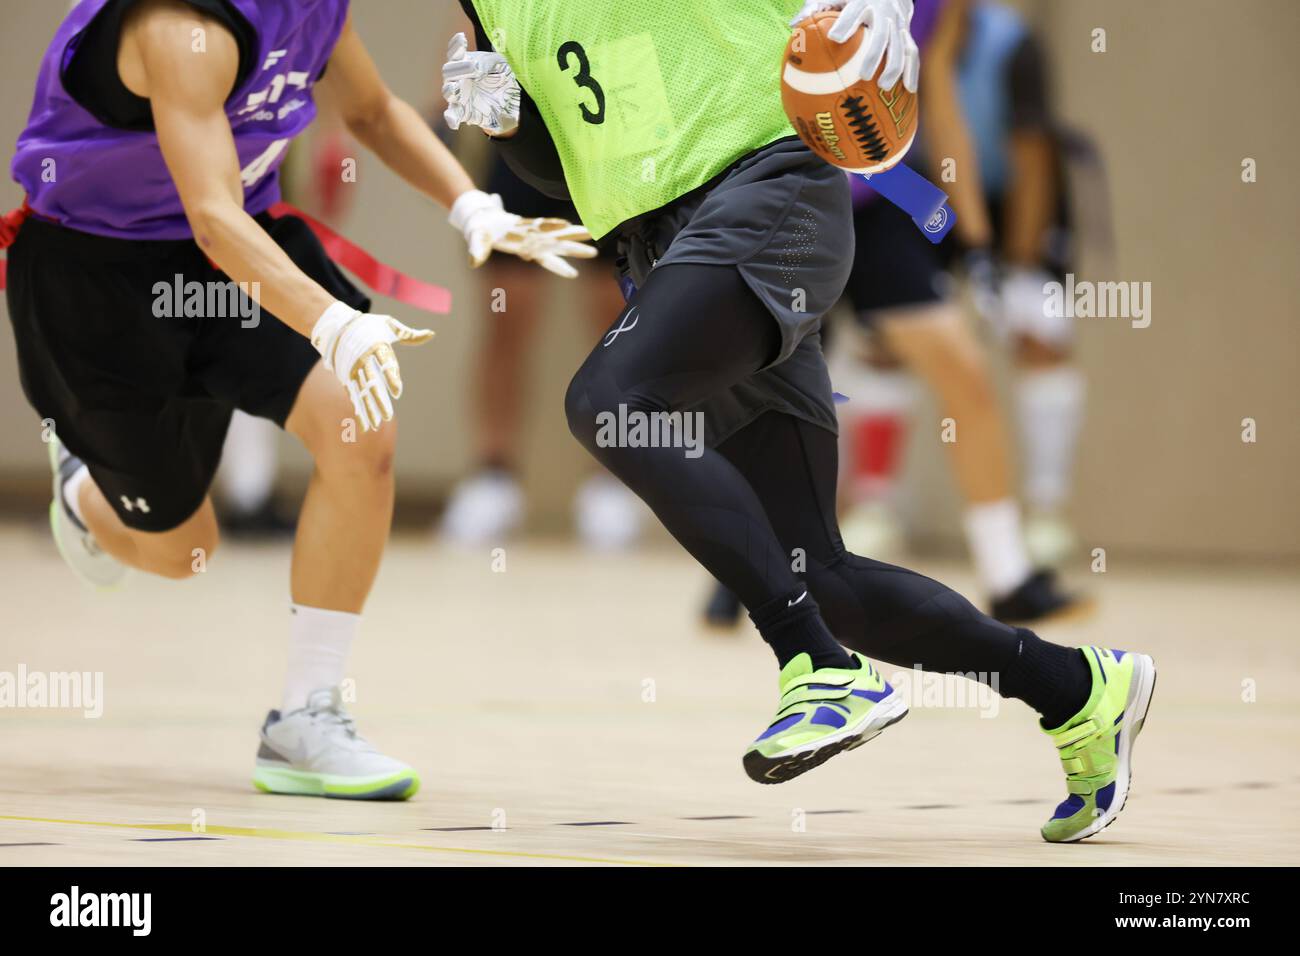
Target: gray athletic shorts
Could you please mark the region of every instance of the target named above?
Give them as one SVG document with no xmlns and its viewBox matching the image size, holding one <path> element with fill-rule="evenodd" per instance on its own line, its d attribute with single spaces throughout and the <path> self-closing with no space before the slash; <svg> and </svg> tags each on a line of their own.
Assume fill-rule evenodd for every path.
<svg viewBox="0 0 1300 956">
<path fill-rule="evenodd" d="M 747 156 L 715 181 L 666 207 L 625 223 L 619 229 L 619 250 L 624 272 L 639 288 L 654 268 L 676 263 L 733 265 L 780 325 L 782 346 L 773 362 L 746 381 L 701 404 L 709 446 L 715 446 L 768 410 L 779 410 L 835 431 L 837 423 L 829 377 L 821 348 L 821 319 L 842 295 L 855 256 L 849 184 L 843 173 L 816 157 L 801 141 L 793 137 L 775 142 Z"/>
</svg>

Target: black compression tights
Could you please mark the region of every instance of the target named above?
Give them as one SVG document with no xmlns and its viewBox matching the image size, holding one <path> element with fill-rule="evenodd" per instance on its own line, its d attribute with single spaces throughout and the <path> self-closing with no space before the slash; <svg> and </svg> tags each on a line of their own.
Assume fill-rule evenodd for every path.
<svg viewBox="0 0 1300 956">
<path fill-rule="evenodd" d="M 771 360 L 780 345 L 776 323 L 732 267 L 682 264 L 655 269 L 634 301 L 593 350 L 569 387 L 565 406 L 571 431 L 601 463 L 643 499 L 678 541 L 721 582 L 737 594 L 771 643 L 790 598 L 808 588 L 814 629 L 805 621 L 795 630 L 815 643 L 817 629 L 865 655 L 894 664 L 936 671 L 998 675 L 1000 693 L 1025 700 L 1052 720 L 1077 706 L 1079 654 L 1039 641 L 1031 632 L 996 623 L 947 586 L 909 570 L 850 554 L 843 548 L 834 511 L 838 445 L 832 432 L 781 412 L 766 412 L 715 449 L 689 458 L 680 447 L 633 447 L 602 441 L 599 417 L 682 410 L 751 374 Z"/>
</svg>

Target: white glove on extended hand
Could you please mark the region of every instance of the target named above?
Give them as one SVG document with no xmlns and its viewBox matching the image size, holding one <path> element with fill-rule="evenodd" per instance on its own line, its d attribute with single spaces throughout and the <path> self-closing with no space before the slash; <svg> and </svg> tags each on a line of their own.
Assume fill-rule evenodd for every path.
<svg viewBox="0 0 1300 956">
<path fill-rule="evenodd" d="M 829 10 L 842 11 L 827 35 L 832 42 L 843 43 L 864 26 L 868 27 L 866 41 L 867 47 L 861 71 L 864 80 L 873 77 L 883 58 L 886 64 L 878 82 L 880 89 L 892 89 L 901 77 L 907 90 L 915 93 L 918 85 L 920 61 L 918 48 L 909 30 L 913 12 L 913 0 L 807 0 L 803 8 L 791 22 L 792 27 L 818 12 Z"/>
<path fill-rule="evenodd" d="M 466 34 L 458 33 L 449 41 L 448 60 L 443 67 L 443 94 L 449 104 L 444 117 L 450 129 L 456 130 L 463 124 L 480 126 L 492 136 L 511 132 L 518 126 L 520 106 L 520 87 L 507 61 L 497 52 L 469 52 Z"/>
<path fill-rule="evenodd" d="M 322 315 L 313 328 L 310 341 L 322 356 L 325 364 L 346 388 L 365 432 L 376 429 L 393 417 L 393 403 L 402 393 L 402 383 L 396 357 L 390 346 L 396 342 L 414 345 L 422 344 L 434 336 L 433 330 L 411 329 L 391 316 L 362 313 L 337 300 Z"/>
<path fill-rule="evenodd" d="M 482 264 L 494 249 L 513 254 L 525 260 L 534 261 L 554 274 L 567 278 L 577 277 L 578 272 L 564 257 L 595 258 L 598 249 L 584 242 L 592 238 L 585 228 L 557 218 L 526 219 L 504 210 L 500 196 L 472 189 L 461 195 L 452 206 L 449 222 L 462 232 L 467 241 L 472 265 L 476 267 Z"/>
</svg>

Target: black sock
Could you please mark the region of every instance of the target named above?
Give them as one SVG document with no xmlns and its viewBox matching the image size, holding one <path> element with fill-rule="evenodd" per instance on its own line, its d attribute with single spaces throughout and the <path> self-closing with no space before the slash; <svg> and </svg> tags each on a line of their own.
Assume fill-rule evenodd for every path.
<svg viewBox="0 0 1300 956">
<path fill-rule="evenodd" d="M 817 604 L 805 589 L 788 595 L 784 595 L 754 610 L 750 616 L 765 641 L 772 647 L 782 668 L 799 653 L 809 653 L 815 670 L 826 667 L 853 668 L 857 663 L 833 637 L 821 617 Z"/>
<path fill-rule="evenodd" d="M 1002 686 L 998 689 L 1002 695 L 1021 699 L 1040 713 L 1044 728 L 1055 729 L 1076 715 L 1086 703 L 1092 691 L 1092 674 L 1087 662 L 1079 649 L 1052 644 L 1044 641 L 1027 629 L 1018 628 L 1017 633 L 1020 639 L 1019 652 L 1015 660 L 1002 675 Z"/>
</svg>

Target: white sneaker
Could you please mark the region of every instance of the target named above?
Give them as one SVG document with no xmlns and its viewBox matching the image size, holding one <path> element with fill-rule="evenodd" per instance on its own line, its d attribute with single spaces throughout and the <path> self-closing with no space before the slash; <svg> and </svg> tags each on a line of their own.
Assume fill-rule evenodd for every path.
<svg viewBox="0 0 1300 956">
<path fill-rule="evenodd" d="M 901 524 L 891 508 L 879 501 L 856 505 L 850 508 L 840 523 L 841 536 L 847 549 L 854 554 L 886 562 L 895 562 L 904 552 L 904 536 Z"/>
<path fill-rule="evenodd" d="M 1059 568 L 1076 550 L 1078 544 L 1076 534 L 1063 516 L 1055 512 L 1034 512 L 1026 518 L 1024 534 L 1026 548 L 1035 566 L 1040 567 Z"/>
<path fill-rule="evenodd" d="M 67 505 L 64 493 L 65 483 L 85 466 L 81 460 L 71 454 L 54 435 L 50 437 L 48 455 L 52 476 L 52 500 L 49 510 L 50 525 L 56 546 L 65 563 L 83 580 L 95 587 L 106 590 L 117 587 L 127 575 L 129 568 L 100 548 L 93 536 Z"/>
<path fill-rule="evenodd" d="M 641 533 L 644 515 L 643 505 L 635 495 L 610 475 L 602 473 L 591 476 L 579 488 L 574 499 L 574 519 L 579 536 L 585 546 L 593 550 L 606 552 L 624 550 L 634 545 Z"/>
<path fill-rule="evenodd" d="M 314 690 L 304 708 L 282 715 L 276 709 L 269 712 L 262 728 L 253 784 L 264 792 L 348 799 L 405 800 L 416 794 L 421 780 L 410 766 L 378 752 L 373 746 L 356 732 L 354 722 L 343 708 L 338 687 Z"/>
<path fill-rule="evenodd" d="M 502 471 L 488 470 L 467 478 L 457 485 L 442 518 L 441 535 L 460 545 L 476 545 L 498 543 L 516 532 L 523 522 L 524 512 L 524 500 L 521 488 L 512 476 Z"/>
</svg>

